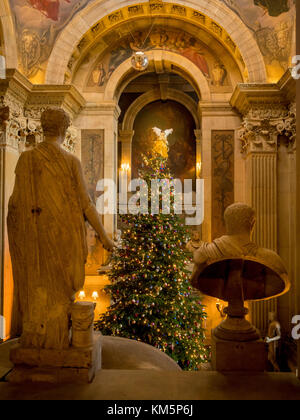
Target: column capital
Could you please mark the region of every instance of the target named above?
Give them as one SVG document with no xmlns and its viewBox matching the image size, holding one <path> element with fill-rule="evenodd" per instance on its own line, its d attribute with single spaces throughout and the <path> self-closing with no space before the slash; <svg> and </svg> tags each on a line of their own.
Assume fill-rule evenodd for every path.
<svg viewBox="0 0 300 420">
<path fill-rule="evenodd" d="M 8 147 L 17 151 L 20 151 L 21 142 L 23 141 L 25 137 L 26 123 L 26 119 L 21 116 L 16 116 L 12 114 L 9 105 L 4 107 L 0 108 L 0 148 Z"/>
<path fill-rule="evenodd" d="M 289 105 L 281 103 L 265 104 L 260 103 L 251 106 L 243 120 L 242 125 L 239 131 L 239 138 L 241 142 L 242 153 L 276 152 L 279 145 L 278 139 L 279 135 L 285 136 L 285 145 L 292 149 L 294 148 L 296 136 L 296 109 L 295 102 Z"/>
<path fill-rule="evenodd" d="M 132 130 L 119 130 L 119 141 L 121 141 L 123 143 L 127 143 L 131 144 L 134 135 L 134 131 Z"/>
</svg>

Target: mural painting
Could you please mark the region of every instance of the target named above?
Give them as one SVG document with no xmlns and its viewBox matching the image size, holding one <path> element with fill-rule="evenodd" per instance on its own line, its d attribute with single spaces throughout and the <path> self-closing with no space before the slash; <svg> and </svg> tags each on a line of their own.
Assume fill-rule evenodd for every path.
<svg viewBox="0 0 300 420">
<path fill-rule="evenodd" d="M 234 202 L 234 131 L 213 131 L 212 132 L 212 213 L 212 240 L 225 234 L 224 212 L 227 206 L 228 206 Z"/>
<path fill-rule="evenodd" d="M 96 186 L 98 181 L 103 178 L 104 174 L 104 130 L 82 130 L 81 135 L 81 149 L 82 163 L 85 179 L 89 193 L 94 203 L 96 203 L 97 197 Z M 86 275 L 95 275 L 99 273 L 97 271 L 103 262 L 103 248 L 99 240 L 95 235 L 95 231 L 87 224 L 88 259 L 86 265 Z"/>
<path fill-rule="evenodd" d="M 152 128 L 157 126 L 164 130 L 173 128 L 173 133 L 168 137 L 169 147 L 169 165 L 174 178 L 185 179 L 195 179 L 196 173 L 196 143 L 194 134 L 195 124 L 194 119 L 186 108 L 182 105 L 173 101 L 157 101 L 147 105 L 138 115 L 135 121 L 134 128 L 135 132 L 132 147 L 132 174 L 133 178 L 137 178 L 139 169 L 142 165 L 142 155 L 146 153 L 151 153 L 153 149 L 155 141 L 157 137 Z"/>
<path fill-rule="evenodd" d="M 160 49 L 178 53 L 185 57 L 195 64 L 202 72 L 212 86 L 220 87 L 223 86 L 230 86 L 227 70 L 221 60 L 210 53 L 202 42 L 190 35 L 186 32 L 178 30 L 168 30 L 162 27 L 155 27 L 147 39 L 148 31 L 140 31 L 126 37 L 114 44 L 113 49 L 101 56 L 97 64 L 93 70 L 88 80 L 87 87 L 99 87 L 103 90 L 113 71 L 123 62 L 132 56 L 133 52 L 143 49 L 145 51 L 155 49 Z"/>
<path fill-rule="evenodd" d="M 56 39 L 61 30 L 71 21 L 75 14 L 86 6 L 89 0 L 10 0 L 11 6 L 15 21 L 20 61 L 19 65 L 22 71 L 27 77 L 31 78 L 37 75 L 40 71 L 45 69 L 45 63 L 49 57 Z"/>
<path fill-rule="evenodd" d="M 277 81 L 289 67 L 291 63 L 291 58 L 294 54 L 295 46 L 295 42 L 292 35 L 294 30 L 296 13 L 295 4 L 295 0 L 220 0 L 235 12 L 252 32 L 260 48 L 265 60 L 269 80 L 273 82 Z"/>
</svg>

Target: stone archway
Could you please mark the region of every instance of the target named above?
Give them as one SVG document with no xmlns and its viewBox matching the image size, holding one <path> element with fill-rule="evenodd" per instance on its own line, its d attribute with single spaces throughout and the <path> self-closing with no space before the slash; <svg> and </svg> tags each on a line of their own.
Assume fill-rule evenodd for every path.
<svg viewBox="0 0 300 420">
<path fill-rule="evenodd" d="M 171 100 L 182 104 L 190 113 L 194 119 L 196 130 L 195 129 L 196 143 L 196 159 L 197 161 L 201 159 L 201 143 L 200 118 L 198 112 L 198 106 L 194 100 L 189 96 L 181 91 L 174 89 L 167 88 L 165 92 L 162 93 L 160 89 L 156 89 L 147 92 L 139 97 L 130 105 L 125 114 L 119 133 L 119 139 L 122 147 L 121 151 L 122 157 L 122 162 L 128 162 L 131 168 L 132 156 L 132 142 L 134 134 L 134 130 L 133 129 L 135 120 L 140 111 L 150 103 L 160 100 Z"/>
<path fill-rule="evenodd" d="M 4 41 L 4 48 L 6 63 L 6 68 L 18 68 L 18 59 L 16 37 L 15 30 L 11 13 L 10 5 L 8 0 L 1 0 L 0 5 L 0 21 L 2 25 Z"/>
<path fill-rule="evenodd" d="M 130 105 L 125 114 L 122 125 L 122 130 L 127 131 L 133 130 L 134 121 L 139 112 L 147 105 L 152 102 L 159 100 L 165 100 L 169 99 L 180 103 L 186 107 L 190 112 L 194 119 L 195 123 L 196 129 L 200 129 L 200 120 L 198 114 L 198 108 L 196 103 L 191 97 L 184 93 L 178 90 L 174 89 L 167 88 L 164 94 L 158 89 L 153 90 L 147 92 L 139 97 Z"/>
<path fill-rule="evenodd" d="M 175 0 L 177 1 L 169 0 L 169 3 L 177 5 L 182 8 L 189 7 L 199 14 L 203 13 L 211 19 L 217 22 L 217 26 L 221 32 L 223 28 L 240 51 L 248 71 L 250 82 L 266 82 L 266 70 L 263 58 L 260 50 L 250 31 L 240 19 L 224 4 L 216 0 Z M 136 5 L 136 1 L 132 0 L 119 1 L 112 2 L 109 0 L 98 0 L 89 5 L 79 13 L 74 18 L 61 33 L 53 49 L 49 60 L 45 79 L 47 84 L 63 84 L 65 72 L 73 52 L 83 36 L 95 25 L 103 18 L 127 6 Z M 115 19 L 122 19 L 122 14 L 120 11 L 120 16 Z M 141 4 L 148 3 L 141 0 Z"/>
<path fill-rule="evenodd" d="M 211 94 L 208 82 L 207 80 L 199 68 L 188 59 L 180 55 L 170 51 L 152 50 L 147 53 L 150 63 L 156 63 L 169 62 L 181 69 L 190 79 L 192 79 L 197 91 L 203 102 L 207 102 L 211 101 Z M 125 79 L 131 75 L 134 71 L 131 64 L 131 59 L 127 59 L 114 71 L 106 86 L 104 94 L 104 101 L 110 101 L 117 100 L 120 95 L 120 92 L 124 89 L 128 82 Z M 134 72 L 137 78 L 140 75 L 136 72 Z"/>
</svg>

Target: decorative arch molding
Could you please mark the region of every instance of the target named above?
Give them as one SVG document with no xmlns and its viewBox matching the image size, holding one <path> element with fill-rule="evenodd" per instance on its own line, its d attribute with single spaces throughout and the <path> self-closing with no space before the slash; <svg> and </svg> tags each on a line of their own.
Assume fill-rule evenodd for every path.
<svg viewBox="0 0 300 420">
<path fill-rule="evenodd" d="M 186 15 L 189 13 L 189 18 L 193 19 L 193 23 L 201 25 L 205 20 L 207 16 L 210 20 L 210 30 L 221 43 L 230 51 L 238 49 L 248 70 L 249 82 L 266 82 L 267 78 L 265 64 L 260 50 L 251 32 L 235 13 L 224 4 L 216 0 L 169 0 L 168 3 L 158 3 L 162 9 L 170 5 L 170 11 L 172 11 L 177 19 L 187 19 Z M 45 79 L 46 84 L 63 84 L 68 65 L 73 53 L 80 44 L 81 47 L 93 37 L 93 32 L 101 31 L 102 26 L 99 22 L 106 17 L 109 24 L 116 25 L 126 21 L 124 15 L 127 9 L 127 19 L 131 18 L 128 15 L 130 6 L 137 6 L 136 0 L 117 0 L 113 2 L 110 0 L 95 0 L 75 16 L 74 18 L 61 33 L 55 44 L 48 62 Z M 150 6 L 148 2 L 142 0 L 139 4 L 143 7 Z M 87 40 L 83 37 L 87 34 Z M 83 44 L 80 43 L 84 40 Z"/>
<path fill-rule="evenodd" d="M 8 0 L 0 0 L 0 21 L 2 26 L 4 41 L 4 47 L 6 63 L 6 68 L 18 68 L 18 57 L 16 37 L 15 29 L 12 17 L 10 5 Z"/>
<path fill-rule="evenodd" d="M 124 117 L 122 125 L 122 131 L 133 132 L 133 128 L 135 120 L 140 111 L 146 106 L 151 103 L 162 99 L 165 100 L 172 100 L 177 102 L 185 106 L 189 110 L 195 121 L 196 129 L 200 129 L 200 120 L 197 112 L 198 108 L 196 102 L 184 92 L 174 89 L 168 88 L 163 94 L 159 89 L 155 89 L 147 92 L 136 99 L 130 106 L 127 110 Z"/>
<path fill-rule="evenodd" d="M 188 78 L 193 80 L 195 86 L 201 96 L 201 101 L 207 102 L 211 101 L 211 94 L 208 82 L 207 80 L 201 71 L 196 65 L 186 58 L 176 53 L 167 51 L 157 50 L 147 52 L 150 64 L 154 64 L 155 68 L 155 63 L 168 62 L 180 68 L 186 74 Z M 112 101 L 118 99 L 118 90 L 121 84 L 123 89 L 128 85 L 123 81 L 134 71 L 131 64 L 131 59 L 129 58 L 120 65 L 113 73 L 107 84 L 104 94 L 104 101 Z"/>
</svg>

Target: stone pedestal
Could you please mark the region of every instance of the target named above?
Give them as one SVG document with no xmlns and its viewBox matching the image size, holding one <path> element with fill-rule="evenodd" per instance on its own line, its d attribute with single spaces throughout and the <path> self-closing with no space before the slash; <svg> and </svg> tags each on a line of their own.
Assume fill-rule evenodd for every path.
<svg viewBox="0 0 300 420">
<path fill-rule="evenodd" d="M 10 360 L 14 363 L 15 367 L 7 378 L 9 382 L 15 383 L 34 382 L 61 383 L 91 383 L 97 371 L 101 369 L 101 333 L 94 333 L 93 338 L 93 345 L 86 348 L 77 348 L 71 347 L 65 350 L 29 349 L 22 348 L 19 344 L 10 350 Z"/>
<path fill-rule="evenodd" d="M 259 340 L 247 342 L 233 341 L 227 341 L 216 338 L 212 332 L 212 366 L 214 370 L 221 372 L 262 372 L 266 370 L 267 358 L 266 346 L 263 340 Z"/>
<path fill-rule="evenodd" d="M 91 302 L 77 302 L 72 304 L 72 346 L 66 349 L 25 348 L 20 345 L 13 347 L 10 352 L 10 360 L 14 364 L 14 368 L 7 378 L 9 382 L 15 383 L 34 382 L 61 383 L 90 383 L 94 378 L 97 371 L 101 369 L 101 341 L 102 334 L 93 332 L 94 310 L 95 304 Z"/>
</svg>

